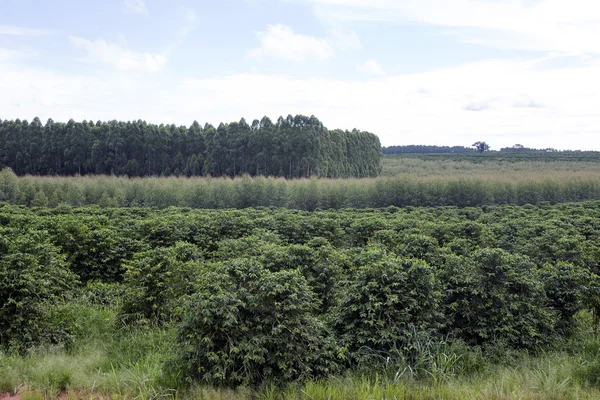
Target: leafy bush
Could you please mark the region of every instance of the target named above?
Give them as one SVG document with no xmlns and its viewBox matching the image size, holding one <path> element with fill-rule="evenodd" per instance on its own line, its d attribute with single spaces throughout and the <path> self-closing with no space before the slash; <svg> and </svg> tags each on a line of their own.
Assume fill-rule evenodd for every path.
<svg viewBox="0 0 600 400">
<path fill-rule="evenodd" d="M 527 257 L 508 253 L 500 249 L 481 249 L 466 257 L 460 256 L 449 256 L 442 277 L 445 287 L 445 313 L 448 319 L 450 333 L 472 344 L 479 344 L 496 341 L 515 347 L 533 348 L 551 338 L 555 322 L 555 313 L 547 307 L 547 300 L 542 283 L 535 266 Z"/>
<path fill-rule="evenodd" d="M 109 227 L 97 226 L 102 223 L 94 218 L 58 218 L 53 242 L 59 246 L 65 255 L 71 270 L 77 274 L 83 282 L 98 280 L 106 282 L 121 282 L 124 269 L 122 265 L 124 261 L 131 259 L 135 250 L 139 251 L 140 244 L 122 232 L 117 232 Z"/>
<path fill-rule="evenodd" d="M 259 256 L 276 248 L 283 247 L 280 238 L 275 234 L 266 230 L 256 229 L 250 235 L 234 239 L 224 239 L 218 242 L 218 249 L 211 255 L 218 260 L 226 260 L 243 257 L 250 257 Z"/>
<path fill-rule="evenodd" d="M 48 232 L 29 231 L 22 235 L 12 234 L 9 238 L 0 232 L 0 344 L 24 349 L 43 342 L 60 342 L 68 339 L 68 326 L 60 326 L 64 321 L 57 320 L 56 308 L 71 292 L 77 284 L 77 277 L 69 271 L 57 248 L 47 241 Z"/>
<path fill-rule="evenodd" d="M 78 295 L 78 302 L 84 304 L 92 306 L 108 306 L 110 307 L 119 305 L 126 296 L 126 286 L 121 283 L 106 283 L 98 281 L 90 281 L 80 291 Z"/>
<path fill-rule="evenodd" d="M 9 168 L 3 168 L 0 172 L 0 201 L 14 202 L 17 198 L 19 193 L 19 179 L 15 173 Z"/>
<path fill-rule="evenodd" d="M 386 352 L 394 348 L 403 348 L 413 336 L 414 332 L 435 335 L 442 317 L 439 311 L 441 295 L 439 281 L 432 267 L 422 260 L 410 259 L 403 259 L 387 253 L 383 248 L 372 247 L 365 250 L 358 256 L 358 264 L 345 290 L 339 306 L 332 311 L 335 331 L 344 345 L 348 346 L 351 352 L 355 353 L 362 348 Z"/>
<path fill-rule="evenodd" d="M 586 293 L 586 288 L 590 286 L 592 278 L 591 274 L 584 268 L 571 264 L 562 262 L 555 265 L 547 264 L 541 274 L 548 300 L 548 306 L 557 311 L 559 318 L 559 328 L 568 331 L 574 326 L 574 315 L 584 307 L 583 299 Z"/>
<path fill-rule="evenodd" d="M 293 270 L 298 269 L 306 279 L 310 287 L 317 296 L 320 302 L 319 312 L 326 312 L 337 302 L 338 294 L 338 284 L 342 276 L 341 263 L 342 265 L 341 255 L 323 238 L 315 238 L 306 245 L 274 246 L 267 248 L 259 258 L 260 263 L 271 271 Z"/>
<path fill-rule="evenodd" d="M 158 323 L 167 321 L 177 315 L 178 303 L 184 295 L 193 293 L 194 276 L 202 269 L 197 262 L 203 258 L 202 253 L 195 245 L 179 241 L 175 246 L 164 248 L 158 248 L 145 252 L 135 254 L 133 260 L 126 265 L 125 282 L 127 289 L 127 295 L 123 305 L 122 314 L 125 319 L 130 321 L 143 319 Z"/>
<path fill-rule="evenodd" d="M 438 265 L 441 263 L 440 254 L 440 249 L 436 239 L 432 237 L 420 234 L 408 234 L 400 237 L 397 253 L 401 256 L 407 258 L 413 258 L 425 260 L 432 265 Z"/>
<path fill-rule="evenodd" d="M 200 281 L 198 291 L 188 299 L 183 321 L 178 331 L 178 341 L 181 347 L 180 360 L 193 378 L 214 384 L 258 384 L 266 380 L 288 381 L 338 372 L 343 353 L 320 321 L 313 315 L 319 303 L 303 276 L 296 270 L 269 271 L 254 260 L 245 259 L 225 263 L 206 273 Z"/>
</svg>

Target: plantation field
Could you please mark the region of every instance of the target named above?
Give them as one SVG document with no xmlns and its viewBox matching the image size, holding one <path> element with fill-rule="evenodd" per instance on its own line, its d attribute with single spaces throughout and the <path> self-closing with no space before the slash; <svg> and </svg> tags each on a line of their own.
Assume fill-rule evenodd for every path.
<svg viewBox="0 0 600 400">
<path fill-rule="evenodd" d="M 465 207 L 420 207 L 307 211 L 283 209 L 205 210 L 187 208 L 29 207 L 2 204 L 0 212 L 0 392 L 20 392 L 21 399 L 66 396 L 85 398 L 309 399 L 592 399 L 600 397 L 600 337 L 598 321 L 600 302 L 600 200 L 575 203 Z"/>
<path fill-rule="evenodd" d="M 413 178 L 438 179 L 475 179 L 504 182 L 517 182 L 543 180 L 590 179 L 600 175 L 600 152 L 529 153 L 503 153 L 493 152 L 480 154 L 476 153 L 462 154 L 422 154 L 384 155 L 382 159 L 382 176 L 405 176 Z"/>
</svg>

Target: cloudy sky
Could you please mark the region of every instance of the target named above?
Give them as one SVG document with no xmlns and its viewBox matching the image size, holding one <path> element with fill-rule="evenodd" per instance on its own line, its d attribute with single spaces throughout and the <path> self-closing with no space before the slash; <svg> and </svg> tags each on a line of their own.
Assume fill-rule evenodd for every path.
<svg viewBox="0 0 600 400">
<path fill-rule="evenodd" d="M 52 118 L 56 120 L 138 120 L 189 125 L 193 121 L 214 123 L 291 114 L 316 115 L 328 128 L 361 129 L 377 133 L 383 145 L 406 144 L 470 145 L 477 140 L 485 140 L 494 148 L 512 145 L 566 149 L 600 149 L 600 2 L 594 0 L 167 0 L 0 0 L 0 119 Z"/>
</svg>

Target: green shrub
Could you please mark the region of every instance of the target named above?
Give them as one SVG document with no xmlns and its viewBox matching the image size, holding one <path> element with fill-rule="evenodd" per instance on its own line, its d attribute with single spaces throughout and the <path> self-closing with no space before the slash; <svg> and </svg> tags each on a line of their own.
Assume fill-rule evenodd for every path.
<svg viewBox="0 0 600 400">
<path fill-rule="evenodd" d="M 413 258 L 425 260 L 432 265 L 439 265 L 441 262 L 439 245 L 436 239 L 432 237 L 420 234 L 408 234 L 400 236 L 397 252 L 398 255 L 405 258 Z"/>
<path fill-rule="evenodd" d="M 68 297 L 78 282 L 76 276 L 69 271 L 57 248 L 47 241 L 48 232 L 29 231 L 22 235 L 13 234 L 9 238 L 0 233 L 0 344 L 24 349 L 43 342 L 61 342 L 68 339 L 68 326 L 61 326 L 62 321 L 57 317 L 56 308 L 64 298 Z"/>
<path fill-rule="evenodd" d="M 338 294 L 338 284 L 342 275 L 340 254 L 322 238 L 315 238 L 306 245 L 272 246 L 264 251 L 259 260 L 266 268 L 273 272 L 277 271 L 298 269 L 306 279 L 310 287 L 317 296 L 320 302 L 319 311 L 326 312 L 337 302 Z"/>
<path fill-rule="evenodd" d="M 389 229 L 381 230 L 374 232 L 372 236 L 368 240 L 368 245 L 381 245 L 385 247 L 389 251 L 395 253 L 399 252 L 400 242 L 400 235 L 395 230 Z"/>
<path fill-rule="evenodd" d="M 15 173 L 9 168 L 3 168 L 0 172 L 0 201 L 14 202 L 17 200 L 19 192 L 19 179 Z"/>
<path fill-rule="evenodd" d="M 351 272 L 351 280 L 346 287 L 339 306 L 332 311 L 335 331 L 341 341 L 345 345 L 356 355 L 359 350 L 365 348 L 378 352 L 387 352 L 394 348 L 402 349 L 413 336 L 414 332 L 433 336 L 437 332 L 441 318 L 439 310 L 441 295 L 439 281 L 432 267 L 422 260 L 410 259 L 403 259 L 387 253 L 383 248 L 371 248 L 363 251 L 358 257 L 356 270 Z"/>
<path fill-rule="evenodd" d="M 134 251 L 138 251 L 141 245 L 123 232 L 119 232 L 110 226 L 101 226 L 102 222 L 94 218 L 83 218 L 59 217 L 57 221 L 53 239 L 55 244 L 59 246 L 66 257 L 71 270 L 79 276 L 82 282 L 93 280 L 108 282 L 118 282 L 122 280 L 124 269 L 122 265 L 124 261 L 131 259 Z"/>
<path fill-rule="evenodd" d="M 556 311 L 559 317 L 559 328 L 566 333 L 570 332 L 574 325 L 574 315 L 584 307 L 583 299 L 586 294 L 586 288 L 590 286 L 592 278 L 591 274 L 584 268 L 569 263 L 561 262 L 556 265 L 547 264 L 541 272 L 541 276 L 548 301 L 548 306 Z"/>
<path fill-rule="evenodd" d="M 126 286 L 121 283 L 106 283 L 98 281 L 90 281 L 78 292 L 78 300 L 80 303 L 92 306 L 106 306 L 110 307 L 120 305 L 125 297 L 126 291 Z"/>
<path fill-rule="evenodd" d="M 472 344 L 482 344 L 488 342 L 501 342 L 513 347 L 533 348 L 551 338 L 556 318 L 555 313 L 547 307 L 547 300 L 542 282 L 535 266 L 527 257 L 508 253 L 500 249 L 481 249 L 467 257 L 459 256 L 449 256 L 442 275 L 442 280 L 445 287 L 445 313 L 448 319 L 450 333 Z"/>
<path fill-rule="evenodd" d="M 589 361 L 587 360 L 577 365 L 574 372 L 574 377 L 580 382 L 584 384 L 593 386 L 600 387 L 600 360 L 596 359 L 596 360 Z"/>
<path fill-rule="evenodd" d="M 226 260 L 243 257 L 250 257 L 259 256 L 274 249 L 282 247 L 282 243 L 278 235 L 268 231 L 260 229 L 256 229 L 252 234 L 240 238 L 230 239 L 223 239 L 217 243 L 218 249 L 213 253 L 213 257 L 218 260 Z"/>
<path fill-rule="evenodd" d="M 183 320 L 178 333 L 178 341 L 181 348 L 180 360 L 193 378 L 214 384 L 259 384 L 266 380 L 286 381 L 335 373 L 339 370 L 342 352 L 322 324 L 314 315 L 319 303 L 303 276 L 297 270 L 269 271 L 254 260 L 233 260 L 207 272 L 201 280 L 197 292 L 189 298 Z"/>
<path fill-rule="evenodd" d="M 194 277 L 202 269 L 198 262 L 204 257 L 196 245 L 179 241 L 175 246 L 164 248 L 159 247 L 142 253 L 136 253 L 132 261 L 126 265 L 126 270 L 124 278 L 127 289 L 126 296 L 122 310 L 122 316 L 127 320 L 131 321 L 143 319 L 157 323 L 161 323 L 169 320 L 176 316 L 180 301 L 182 296 L 193 293 Z"/>
</svg>

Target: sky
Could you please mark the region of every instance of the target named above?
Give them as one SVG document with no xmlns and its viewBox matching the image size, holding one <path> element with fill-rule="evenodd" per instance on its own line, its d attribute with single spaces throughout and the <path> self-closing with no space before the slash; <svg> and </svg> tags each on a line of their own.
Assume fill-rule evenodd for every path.
<svg viewBox="0 0 600 400">
<path fill-rule="evenodd" d="M 376 133 L 384 146 L 413 144 L 470 146 L 474 141 L 485 140 L 493 149 L 520 144 L 529 147 L 567 149 L 600 149 L 600 2 L 594 0 L 167 0 L 0 0 L 0 119 L 83 120 L 142 120 L 188 126 L 195 120 L 202 124 L 260 119 L 265 115 L 273 119 L 290 114 L 316 115 L 329 129 L 360 129 Z"/>
</svg>

